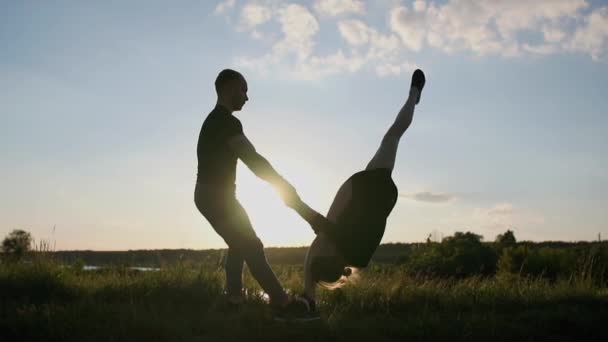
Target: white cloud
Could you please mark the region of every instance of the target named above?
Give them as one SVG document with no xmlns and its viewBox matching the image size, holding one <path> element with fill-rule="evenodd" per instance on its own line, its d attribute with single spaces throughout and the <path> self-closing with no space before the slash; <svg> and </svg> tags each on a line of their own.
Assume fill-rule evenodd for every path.
<svg viewBox="0 0 608 342">
<path fill-rule="evenodd" d="M 234 62 L 236 66 L 242 68 L 250 70 L 262 75 L 268 74 L 271 68 L 276 66 L 281 63 L 281 56 L 270 54 L 263 55 L 265 56 L 254 58 L 246 57 L 242 56 L 235 58 Z"/>
<path fill-rule="evenodd" d="M 253 56 L 239 56 L 234 58 L 233 61 L 234 65 L 239 69 L 245 69 L 251 72 L 256 73 L 258 77 L 267 78 L 271 75 L 274 77 L 288 75 L 290 70 L 285 70 L 285 63 L 282 57 L 271 53 L 265 54 L 266 55 L 251 57 Z"/>
<path fill-rule="evenodd" d="M 395 60 L 399 59 L 399 54 L 401 47 L 398 36 L 392 34 L 384 35 L 372 30 L 370 34 L 370 48 L 368 54 L 368 58 L 371 60 L 378 60 L 388 62 L 390 61 L 395 62 Z"/>
<path fill-rule="evenodd" d="M 388 63 L 384 64 L 381 64 L 376 67 L 376 74 L 381 77 L 394 76 L 398 76 L 404 73 L 410 73 L 414 71 L 417 67 L 417 65 L 409 62 L 405 62 L 400 64 L 392 64 Z"/>
<path fill-rule="evenodd" d="M 336 16 L 342 14 L 348 13 L 352 13 L 363 14 L 365 11 L 365 7 L 363 1 L 359 0 L 316 0 L 314 6 L 315 9 L 319 14 L 327 16 Z"/>
<path fill-rule="evenodd" d="M 510 203 L 498 203 L 491 207 L 487 208 L 474 208 L 471 216 L 469 219 L 470 223 L 473 227 L 491 230 L 501 230 L 512 229 L 515 227 L 521 228 L 532 229 L 537 225 L 542 224 L 546 221 L 543 216 L 533 213 L 526 212 L 517 209 Z"/>
<path fill-rule="evenodd" d="M 606 54 L 606 50 L 608 47 L 608 7 L 603 7 L 592 12 L 589 16 L 585 18 L 585 24 L 577 29 L 567 47 L 572 50 L 585 52 L 591 55 L 594 60 L 597 60 Z"/>
<path fill-rule="evenodd" d="M 443 215 L 437 215 L 436 220 L 437 227 L 441 227 L 445 231 L 453 230 L 460 231 L 472 231 L 483 235 L 491 240 L 499 233 L 506 231 L 508 229 L 513 230 L 518 237 L 522 233 L 528 236 L 545 224 L 546 220 L 542 214 L 529 208 L 522 208 L 518 207 L 512 203 L 504 202 L 481 207 L 470 207 L 462 203 L 448 207 L 451 211 Z"/>
<path fill-rule="evenodd" d="M 414 51 L 420 51 L 425 45 L 450 53 L 457 51 L 470 51 L 479 56 L 489 55 L 518 56 L 524 51 L 533 53 L 550 51 L 546 45 L 535 47 L 520 40 L 519 33 L 542 32 L 548 43 L 563 41 L 566 35 L 561 25 L 574 22 L 582 16 L 582 11 L 588 7 L 586 0 L 537 0 L 533 1 L 523 0 L 497 1 L 465 0 L 448 0 L 445 4 L 428 3 L 421 1 L 415 1 L 411 8 L 404 6 L 397 7 L 391 10 L 389 18 L 389 25 L 392 31 L 398 34 L 405 46 Z M 522 44 L 528 44 L 526 48 L 522 50 Z"/>
<path fill-rule="evenodd" d="M 356 48 L 368 48 L 364 58 L 364 62 L 376 64 L 375 71 L 380 76 L 398 75 L 405 71 L 411 71 L 415 65 L 409 62 L 399 61 L 398 54 L 401 47 L 400 42 L 397 36 L 391 34 L 387 35 L 383 35 L 360 20 L 343 20 L 338 23 L 339 30 L 342 36 L 349 45 Z"/>
<path fill-rule="evenodd" d="M 562 41 L 566 36 L 566 32 L 558 27 L 551 27 L 547 25 L 542 30 L 545 41 L 551 43 L 556 43 Z"/>
<path fill-rule="evenodd" d="M 354 47 L 360 47 L 369 45 L 368 58 L 371 59 L 388 58 L 393 57 L 399 50 L 401 46 L 398 37 L 392 34 L 383 35 L 360 20 L 343 20 L 338 23 L 338 28 L 342 36 L 348 44 Z"/>
<path fill-rule="evenodd" d="M 518 57 L 532 55 L 543 56 L 566 51 L 585 52 L 595 60 L 605 56 L 608 43 L 608 7 L 590 10 L 587 0 L 512 0 L 508 1 L 490 0 L 449 0 L 441 1 L 418 0 L 405 2 L 390 2 L 396 5 L 387 13 L 389 32 L 384 32 L 362 19 L 348 19 L 338 20 L 335 27 L 343 39 L 343 43 L 324 55 L 315 53 L 321 28 L 315 14 L 330 17 L 351 13 L 361 14 L 365 12 L 364 1 L 346 0 L 316 0 L 311 6 L 315 12 L 303 5 L 274 0 L 257 0 L 241 7 L 240 30 L 247 30 L 253 39 L 261 39 L 270 44 L 268 54 L 256 57 L 238 57 L 238 64 L 256 70 L 277 70 L 300 79 L 316 79 L 342 72 L 355 72 L 367 67 L 381 77 L 400 75 L 416 68 L 416 64 L 404 58 L 408 50 L 419 51 L 426 48 L 435 49 L 446 53 L 469 52 L 477 56 L 489 56 Z M 223 11 L 229 7 L 234 7 L 234 1 L 224 1 L 217 6 Z M 279 26 L 278 30 L 264 24 L 271 21 Z M 324 25 L 324 31 L 335 26 Z"/>
<path fill-rule="evenodd" d="M 356 55 L 347 56 L 339 49 L 336 53 L 321 57 L 317 56 L 313 56 L 308 60 L 297 65 L 293 73 L 293 76 L 298 79 L 307 80 L 317 80 L 333 74 L 344 72 L 356 72 L 364 65 L 365 61 L 363 57 Z"/>
<path fill-rule="evenodd" d="M 325 76 L 340 71 L 353 69 L 341 51 L 325 57 L 320 57 L 312 55 L 314 44 L 314 37 L 319 33 L 319 25 L 315 17 L 306 7 L 296 4 L 290 4 L 277 9 L 275 18 L 281 27 L 282 37 L 272 45 L 271 51 L 262 57 L 240 57 L 235 60 L 237 66 L 264 73 L 272 68 L 276 69 L 285 67 L 285 63 L 295 60 L 291 66 L 286 67 L 286 73 L 298 79 L 313 79 Z"/>
<path fill-rule="evenodd" d="M 240 19 L 240 26 L 246 29 L 252 29 L 270 20 L 272 16 L 272 11 L 269 7 L 262 5 L 254 3 L 249 3 L 244 6 L 241 10 Z"/>
<path fill-rule="evenodd" d="M 488 208 L 474 208 L 471 216 L 470 223 L 474 226 L 486 229 L 497 230 L 504 230 L 513 227 L 516 221 L 512 204 L 506 203 L 501 204 Z"/>
<path fill-rule="evenodd" d="M 284 35 L 283 39 L 274 45 L 273 49 L 276 54 L 283 55 L 293 53 L 301 60 L 311 55 L 314 43 L 313 38 L 319 31 L 319 25 L 316 19 L 306 7 L 296 4 L 291 4 L 286 7 L 280 9 L 278 15 L 278 20 L 281 25 L 281 29 Z"/>
<path fill-rule="evenodd" d="M 589 6 L 585 0 L 537 0 L 533 1 L 523 0 L 513 0 L 509 1 L 501 1 L 489 8 L 490 15 L 495 19 L 498 30 L 503 37 L 512 37 L 517 31 L 533 29 L 538 30 L 542 23 L 549 22 L 554 22 L 561 19 L 578 17 L 579 11 Z"/>
<path fill-rule="evenodd" d="M 224 13 L 229 9 L 233 8 L 236 2 L 236 0 L 227 0 L 220 2 L 216 7 L 214 13 L 217 15 L 223 14 Z"/>
<path fill-rule="evenodd" d="M 363 45 L 369 42 L 370 37 L 370 29 L 366 24 L 359 20 L 345 20 L 338 23 L 338 27 L 340 32 L 342 36 L 348 43 L 352 45 L 357 46 Z"/>
<path fill-rule="evenodd" d="M 530 45 L 526 43 L 522 45 L 522 49 L 527 52 L 534 54 L 543 55 L 548 55 L 554 53 L 557 49 L 554 45 L 548 44 L 534 45 Z"/>
<path fill-rule="evenodd" d="M 421 49 L 423 40 L 425 36 L 426 18 L 418 14 L 413 12 L 406 7 L 399 7 L 390 12 L 390 28 L 399 35 L 405 45 L 412 50 L 417 51 Z"/>
<path fill-rule="evenodd" d="M 426 9 L 426 2 L 423 0 L 418 0 L 414 1 L 413 7 L 416 12 L 424 12 Z"/>
<path fill-rule="evenodd" d="M 250 32 L 250 34 L 253 39 L 260 40 L 264 38 L 264 34 L 261 32 L 257 30 L 254 30 Z"/>
<path fill-rule="evenodd" d="M 399 195 L 402 197 L 412 199 L 417 201 L 435 203 L 441 203 L 448 202 L 454 199 L 455 197 L 454 195 L 443 193 L 434 193 L 426 191 L 422 192 L 407 194 Z"/>
<path fill-rule="evenodd" d="M 264 56 L 256 58 L 241 58 L 237 59 L 237 65 L 261 72 L 267 72 L 271 67 L 275 69 L 284 68 L 283 72 L 296 79 L 307 80 L 317 80 L 334 74 L 346 72 L 350 73 L 358 71 L 366 65 L 375 66 L 376 73 L 381 76 L 387 76 L 398 75 L 404 72 L 411 71 L 415 68 L 415 64 L 400 59 L 401 44 L 398 37 L 393 34 L 383 35 L 360 20 L 343 20 L 338 23 L 338 29 L 349 46 L 353 48 L 348 54 L 341 48 L 335 52 L 320 56 L 313 53 L 315 43 L 314 39 L 319 32 L 319 25 L 315 18 L 305 7 L 298 5 L 291 5 L 279 9 L 277 18 L 284 36 L 272 46 L 271 52 Z"/>
<path fill-rule="evenodd" d="M 495 205 L 484 212 L 489 216 L 500 216 L 509 215 L 513 214 L 514 208 L 513 210 L 513 205 L 509 203 L 501 203 Z"/>
</svg>

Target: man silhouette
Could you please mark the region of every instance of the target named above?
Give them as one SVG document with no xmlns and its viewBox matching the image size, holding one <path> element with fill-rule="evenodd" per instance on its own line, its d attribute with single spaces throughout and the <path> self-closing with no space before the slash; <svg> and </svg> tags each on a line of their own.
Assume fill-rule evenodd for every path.
<svg viewBox="0 0 608 342">
<path fill-rule="evenodd" d="M 247 91 L 247 83 L 243 75 L 234 70 L 226 69 L 220 72 L 215 81 L 217 100 L 216 106 L 207 116 L 200 131 L 197 148 L 198 170 L 194 198 L 196 207 L 228 245 L 228 251 L 225 264 L 226 280 L 226 293 L 230 302 L 235 304 L 243 300 L 242 289 L 242 272 L 245 261 L 252 275 L 269 296 L 271 305 L 277 312 L 277 318 L 293 318 L 290 316 L 304 316 L 308 310 L 307 302 L 297 297 L 289 297 L 274 274 L 266 259 L 263 245 L 254 230 L 246 212 L 235 196 L 236 187 L 235 183 L 237 159 L 243 161 L 254 174 L 272 185 L 285 198 L 295 199 L 299 198 L 293 186 L 277 173 L 268 161 L 256 151 L 253 145 L 244 134 L 240 120 L 233 116 L 233 112 L 240 111 L 248 100 Z"/>
</svg>

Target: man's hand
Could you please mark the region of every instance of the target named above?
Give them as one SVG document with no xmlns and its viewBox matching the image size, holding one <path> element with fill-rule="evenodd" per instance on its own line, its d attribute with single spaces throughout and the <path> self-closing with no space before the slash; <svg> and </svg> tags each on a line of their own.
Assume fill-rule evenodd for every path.
<svg viewBox="0 0 608 342">
<path fill-rule="evenodd" d="M 308 221 L 316 235 L 322 234 L 326 234 L 331 231 L 336 231 L 335 224 L 330 221 L 324 216 L 320 214 L 316 213 L 316 215 L 311 215 L 312 218 Z"/>
<path fill-rule="evenodd" d="M 275 188 L 279 194 L 284 203 L 289 207 L 293 208 L 300 204 L 301 200 L 296 190 L 290 183 L 283 179 L 276 183 Z"/>
</svg>

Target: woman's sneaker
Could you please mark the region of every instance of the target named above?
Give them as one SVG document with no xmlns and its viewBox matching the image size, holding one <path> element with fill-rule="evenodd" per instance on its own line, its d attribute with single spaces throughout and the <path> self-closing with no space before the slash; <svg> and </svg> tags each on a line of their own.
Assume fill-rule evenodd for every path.
<svg viewBox="0 0 608 342">
<path fill-rule="evenodd" d="M 416 104 L 418 104 L 420 100 L 420 95 L 424 87 L 426 81 L 425 76 L 422 70 L 418 69 L 416 69 L 413 74 L 412 77 L 411 83 L 411 87 L 415 87 L 420 91 L 416 100 Z"/>
<path fill-rule="evenodd" d="M 297 295 L 290 298 L 288 304 L 274 309 L 274 320 L 284 322 L 306 322 L 321 319 L 316 310 L 311 310 L 311 305 L 309 299 L 302 296 Z M 314 300 L 312 303 L 314 304 Z"/>
<path fill-rule="evenodd" d="M 320 316 L 318 310 L 317 312 L 316 304 L 315 300 L 311 298 L 305 294 L 298 296 L 308 302 L 309 312 L 309 316 L 311 319 L 320 319 Z"/>
</svg>

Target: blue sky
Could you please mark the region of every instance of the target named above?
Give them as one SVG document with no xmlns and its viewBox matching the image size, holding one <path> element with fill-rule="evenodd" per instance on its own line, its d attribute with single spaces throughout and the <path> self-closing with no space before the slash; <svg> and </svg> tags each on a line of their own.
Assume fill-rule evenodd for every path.
<svg viewBox="0 0 608 342">
<path fill-rule="evenodd" d="M 430 234 L 439 237 L 468 229 L 490 239 L 510 228 L 520 240 L 590 240 L 608 236 L 608 115 L 608 2 L 576 0 L 501 1 L 461 1 L 240 0 L 163 2 L 157 1 L 3 2 L 0 8 L 0 236 L 14 229 L 28 229 L 36 239 L 48 239 L 59 249 L 220 248 L 225 246 L 193 205 L 193 188 L 196 175 L 196 141 L 202 121 L 215 104 L 213 82 L 220 69 L 231 67 L 240 70 L 248 79 L 250 100 L 238 116 L 249 139 L 296 188 L 309 205 L 325 213 L 340 183 L 367 164 L 407 94 L 411 72 L 418 66 L 426 71 L 427 83 L 411 127 L 400 143 L 394 177 L 401 196 L 390 218 L 383 242 L 422 241 Z M 270 188 L 240 164 L 237 178 L 238 194 L 266 246 L 296 246 L 309 244 L 314 234 L 298 216 L 283 206 Z"/>
</svg>

